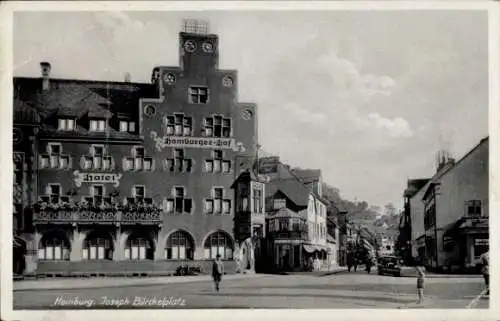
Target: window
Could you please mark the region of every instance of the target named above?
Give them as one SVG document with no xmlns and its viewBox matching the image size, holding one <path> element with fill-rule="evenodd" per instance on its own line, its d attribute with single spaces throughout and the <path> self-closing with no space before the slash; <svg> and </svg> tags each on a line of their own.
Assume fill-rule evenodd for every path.
<svg viewBox="0 0 500 321">
<path fill-rule="evenodd" d="M 223 154 L 222 150 L 214 150 L 212 153 L 212 159 L 209 159 L 205 160 L 205 171 L 208 172 L 215 172 L 230 173 L 231 169 L 231 161 L 229 160 L 224 160 L 223 158 Z"/>
<path fill-rule="evenodd" d="M 47 150 L 46 154 L 40 154 L 39 159 L 39 165 L 40 169 L 48 168 L 55 169 L 67 169 L 71 168 L 70 160 L 70 156 L 62 154 L 62 147 L 60 143 L 48 143 Z"/>
<path fill-rule="evenodd" d="M 74 119 L 68 118 L 59 118 L 58 121 L 58 130 L 63 131 L 70 131 L 75 129 L 75 123 Z"/>
<path fill-rule="evenodd" d="M 188 117 L 181 114 L 174 114 L 174 115 L 166 117 L 166 135 L 185 136 L 191 136 L 192 132 L 192 117 Z"/>
<path fill-rule="evenodd" d="M 482 205 L 480 200 L 472 200 L 467 202 L 466 201 L 467 212 L 467 216 L 470 217 L 481 217 L 482 211 Z"/>
<path fill-rule="evenodd" d="M 262 213 L 263 209 L 262 208 L 263 203 L 262 200 L 262 191 L 259 189 L 253 189 L 253 212 L 256 213 Z"/>
<path fill-rule="evenodd" d="M 100 205 L 103 203 L 104 193 L 104 186 L 102 185 L 92 185 L 90 189 L 90 193 L 91 197 L 89 200 L 90 201 L 95 205 Z"/>
<path fill-rule="evenodd" d="M 123 121 L 123 120 L 119 122 L 119 131 L 122 132 L 128 132 L 132 133 L 135 132 L 135 122 L 129 121 Z"/>
<path fill-rule="evenodd" d="M 135 202 L 143 202 L 145 197 L 145 187 L 142 185 L 134 185 L 132 191 L 132 197 L 134 198 Z"/>
<path fill-rule="evenodd" d="M 273 204 L 273 208 L 276 210 L 281 208 L 286 207 L 286 199 L 274 199 Z"/>
<path fill-rule="evenodd" d="M 61 188 L 59 184 L 49 184 L 48 187 L 48 194 L 50 201 L 50 203 L 58 203 L 60 202 L 61 192 Z"/>
<path fill-rule="evenodd" d="M 212 234 L 206 239 L 204 246 L 204 253 L 205 259 L 215 259 L 219 254 L 222 259 L 229 260 L 233 258 L 233 244 L 229 236 L 225 233 L 220 231 Z"/>
<path fill-rule="evenodd" d="M 113 257 L 113 243 L 111 237 L 107 235 L 101 235 L 98 233 L 91 233 L 85 240 L 83 244 L 82 251 L 82 258 L 85 260 L 102 260 L 106 259 L 111 261 Z"/>
<path fill-rule="evenodd" d="M 205 200 L 205 212 L 208 214 L 231 214 L 231 200 L 227 199 L 224 199 L 224 193 L 223 188 L 213 188 L 213 198 Z"/>
<path fill-rule="evenodd" d="M 106 121 L 101 119 L 99 120 L 90 120 L 90 126 L 89 130 L 91 131 L 100 132 L 104 132 L 106 129 Z"/>
<path fill-rule="evenodd" d="M 67 239 L 62 235 L 58 233 L 50 233 L 43 236 L 38 246 L 38 260 L 69 260 L 69 243 Z"/>
<path fill-rule="evenodd" d="M 189 103 L 194 104 L 204 104 L 208 103 L 208 87 L 190 86 L 188 90 L 189 96 Z"/>
<path fill-rule="evenodd" d="M 185 155 L 184 150 L 180 149 L 174 149 L 174 158 L 172 158 L 165 160 L 165 170 L 172 172 L 186 172 L 188 173 L 192 171 L 192 159 L 186 158 Z"/>
<path fill-rule="evenodd" d="M 154 165 L 153 158 L 145 156 L 145 148 L 141 146 L 137 146 L 132 149 L 132 157 L 125 157 L 123 160 L 123 169 L 126 171 L 136 170 L 150 171 L 154 171 Z"/>
<path fill-rule="evenodd" d="M 139 237 L 131 235 L 127 241 L 125 247 L 125 258 L 129 260 L 152 260 L 154 257 L 154 249 L 150 240 L 144 237 Z"/>
<path fill-rule="evenodd" d="M 193 205 L 192 204 L 192 199 L 186 197 L 185 188 L 183 187 L 175 187 L 173 192 L 173 197 L 167 200 L 167 207 L 166 212 L 172 214 L 178 214 L 191 213 Z"/>
<path fill-rule="evenodd" d="M 203 134 L 207 137 L 231 137 L 231 118 L 225 118 L 219 115 L 211 117 L 205 118 L 204 123 L 204 129 Z"/>
<path fill-rule="evenodd" d="M 104 147 L 99 145 L 93 145 L 92 147 L 93 167 L 94 168 L 98 169 L 102 168 L 103 162 L 104 151 Z"/>
<path fill-rule="evenodd" d="M 187 232 L 183 231 L 176 231 L 168 237 L 165 250 L 165 257 L 170 260 L 185 260 L 183 259 L 194 260 L 194 243 L 192 238 Z"/>
</svg>

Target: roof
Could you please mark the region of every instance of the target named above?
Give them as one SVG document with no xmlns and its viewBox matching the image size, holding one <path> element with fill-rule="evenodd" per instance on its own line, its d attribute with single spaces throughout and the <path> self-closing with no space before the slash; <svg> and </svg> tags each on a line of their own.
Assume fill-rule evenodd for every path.
<svg viewBox="0 0 500 321">
<path fill-rule="evenodd" d="M 41 135 L 59 135 L 80 137 L 89 135 L 88 130 L 77 124 L 76 130 L 70 133 L 58 133 L 50 120 L 56 117 L 64 116 L 78 118 L 110 118 L 118 114 L 131 119 L 138 119 L 139 107 L 139 98 L 155 97 L 155 88 L 152 84 L 140 83 L 94 81 L 65 79 L 50 79 L 50 87 L 46 92 L 42 92 L 42 78 L 14 77 L 14 86 L 16 99 L 22 104 L 32 106 L 39 115 L 43 123 L 41 130 Z M 112 129 L 103 137 L 130 138 L 129 136 L 136 136 L 128 133 L 120 133 Z M 99 136 L 104 133 L 94 133 Z"/>
<path fill-rule="evenodd" d="M 305 218 L 296 212 L 293 211 L 285 207 L 281 208 L 278 211 L 274 212 L 268 213 L 267 218 L 273 219 L 274 218 L 297 218 L 305 220 Z"/>
<path fill-rule="evenodd" d="M 311 183 L 320 179 L 321 177 L 321 170 L 319 169 L 305 169 L 295 168 L 290 171 L 300 180 L 306 184 Z"/>
<path fill-rule="evenodd" d="M 265 193 L 266 191 L 266 197 L 271 197 L 275 195 L 279 190 L 291 201 L 298 206 L 303 206 L 307 207 L 309 202 L 309 194 L 312 192 L 308 189 L 301 183 L 295 179 L 290 178 L 288 179 L 276 179 L 269 182 L 266 186 Z"/>
<path fill-rule="evenodd" d="M 407 189 L 405 189 L 404 194 L 405 197 L 411 197 L 414 195 L 428 183 L 430 179 L 428 178 L 421 178 L 417 179 L 409 179 L 407 183 Z"/>
<path fill-rule="evenodd" d="M 38 112 L 34 107 L 27 103 L 19 99 L 14 99 L 13 110 L 13 118 L 15 124 L 19 124 L 38 125 L 41 120 L 40 116 Z"/>
</svg>

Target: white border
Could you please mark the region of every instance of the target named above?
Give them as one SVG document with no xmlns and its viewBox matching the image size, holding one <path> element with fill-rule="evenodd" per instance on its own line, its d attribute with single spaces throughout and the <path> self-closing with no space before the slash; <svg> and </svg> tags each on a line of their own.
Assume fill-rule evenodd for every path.
<svg viewBox="0 0 500 321">
<path fill-rule="evenodd" d="M 491 172 L 490 189 L 490 213 L 495 213 L 499 206 L 499 200 L 497 195 L 498 183 L 494 178 L 498 177 L 498 164 L 500 164 L 500 149 L 495 144 L 500 123 L 498 108 L 500 102 L 498 93 L 500 72 L 498 58 L 499 43 L 498 34 L 500 17 L 499 4 L 495 1 L 477 1 L 430 1 L 409 2 L 397 1 L 368 1 L 312 2 L 308 1 L 294 2 L 277 1 L 273 2 L 256 1 L 252 2 L 206 1 L 183 2 L 179 1 L 165 2 L 62 2 L 37 2 L 33 1 L 21 2 L 3 2 L 0 8 L 0 25 L 1 35 L 0 56 L 2 65 L 0 66 L 2 107 L 0 111 L 1 130 L 0 175 L 0 195 L 12 195 L 12 185 L 7 183 L 12 180 L 12 122 L 12 109 L 7 106 L 12 106 L 12 47 L 13 11 L 36 11 L 40 10 L 65 11 L 117 10 L 122 11 L 147 10 L 190 11 L 213 10 L 397 10 L 426 9 L 489 10 L 490 96 L 489 118 L 490 132 L 490 168 Z M 406 320 L 497 320 L 500 313 L 494 303 L 498 297 L 500 277 L 494 272 L 491 280 L 492 294 L 490 300 L 491 305 L 489 311 L 467 310 L 419 310 L 417 314 L 412 310 L 298 310 L 200 310 L 150 310 L 147 320 L 181 320 L 185 319 L 206 320 L 274 320 L 278 319 L 295 320 L 311 319 L 320 320 L 342 319 L 349 320 L 383 319 Z M 11 241 L 12 237 L 12 216 L 7 214 L 13 212 L 10 197 L 6 197 L 0 206 L 1 245 L 1 310 L 2 320 L 61 320 L 65 319 L 80 320 L 102 320 L 117 319 L 143 320 L 145 310 L 93 311 L 12 311 L 12 272 L 10 259 L 12 255 Z M 495 233 L 499 226 L 500 220 L 496 215 L 491 215 L 490 245 L 492 253 L 498 253 L 500 242 L 499 233 Z M 499 255 L 491 255 L 492 271 L 498 271 Z"/>
</svg>

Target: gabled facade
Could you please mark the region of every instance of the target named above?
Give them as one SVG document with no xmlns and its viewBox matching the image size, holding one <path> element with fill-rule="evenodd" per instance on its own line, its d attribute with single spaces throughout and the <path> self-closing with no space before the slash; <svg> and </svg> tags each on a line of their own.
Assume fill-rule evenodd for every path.
<svg viewBox="0 0 500 321">
<path fill-rule="evenodd" d="M 14 77 L 14 115 L 30 110 L 37 126 L 27 126 L 18 118 L 14 118 L 14 131 L 24 137 L 29 146 L 14 142 L 14 162 L 23 163 L 17 167 L 25 169 L 21 178 L 25 184 L 23 201 L 15 208 L 22 208 L 21 223 L 25 241 L 31 249 L 26 252 L 28 265 L 24 274 L 96 273 L 119 270 L 169 272 L 185 261 L 204 266 L 218 254 L 228 261 L 228 270 L 234 265 L 234 252 L 237 247 L 234 231 L 235 197 L 231 186 L 240 173 L 252 165 L 257 145 L 257 109 L 255 103 L 239 103 L 237 93 L 237 71 L 218 69 L 219 49 L 218 37 L 194 26 L 179 34 L 180 66 L 159 66 L 152 69 L 151 83 L 111 82 L 52 78 L 50 63 L 41 62 L 41 78 Z"/>
</svg>

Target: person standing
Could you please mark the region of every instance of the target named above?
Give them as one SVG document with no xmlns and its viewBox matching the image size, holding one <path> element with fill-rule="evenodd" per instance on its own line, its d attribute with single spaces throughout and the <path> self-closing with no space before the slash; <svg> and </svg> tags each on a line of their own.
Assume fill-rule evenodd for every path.
<svg viewBox="0 0 500 321">
<path fill-rule="evenodd" d="M 347 255 L 347 262 L 348 272 L 352 271 L 351 270 L 352 265 L 353 265 L 352 255 L 353 254 L 349 253 Z"/>
<path fill-rule="evenodd" d="M 223 263 L 221 260 L 221 256 L 217 253 L 216 259 L 213 263 L 212 268 L 212 276 L 214 283 L 216 291 L 219 292 L 220 288 L 220 284 L 222 279 L 222 275 L 224 274 L 224 268 Z"/>
<path fill-rule="evenodd" d="M 416 268 L 417 276 L 417 288 L 418 300 L 418 304 L 423 304 L 424 300 L 424 287 L 425 273 L 425 269 L 422 258 L 417 258 L 415 268 Z"/>
<path fill-rule="evenodd" d="M 489 295 L 489 251 L 487 251 L 480 256 L 481 270 L 485 283 L 486 292 L 485 295 Z"/>
</svg>

